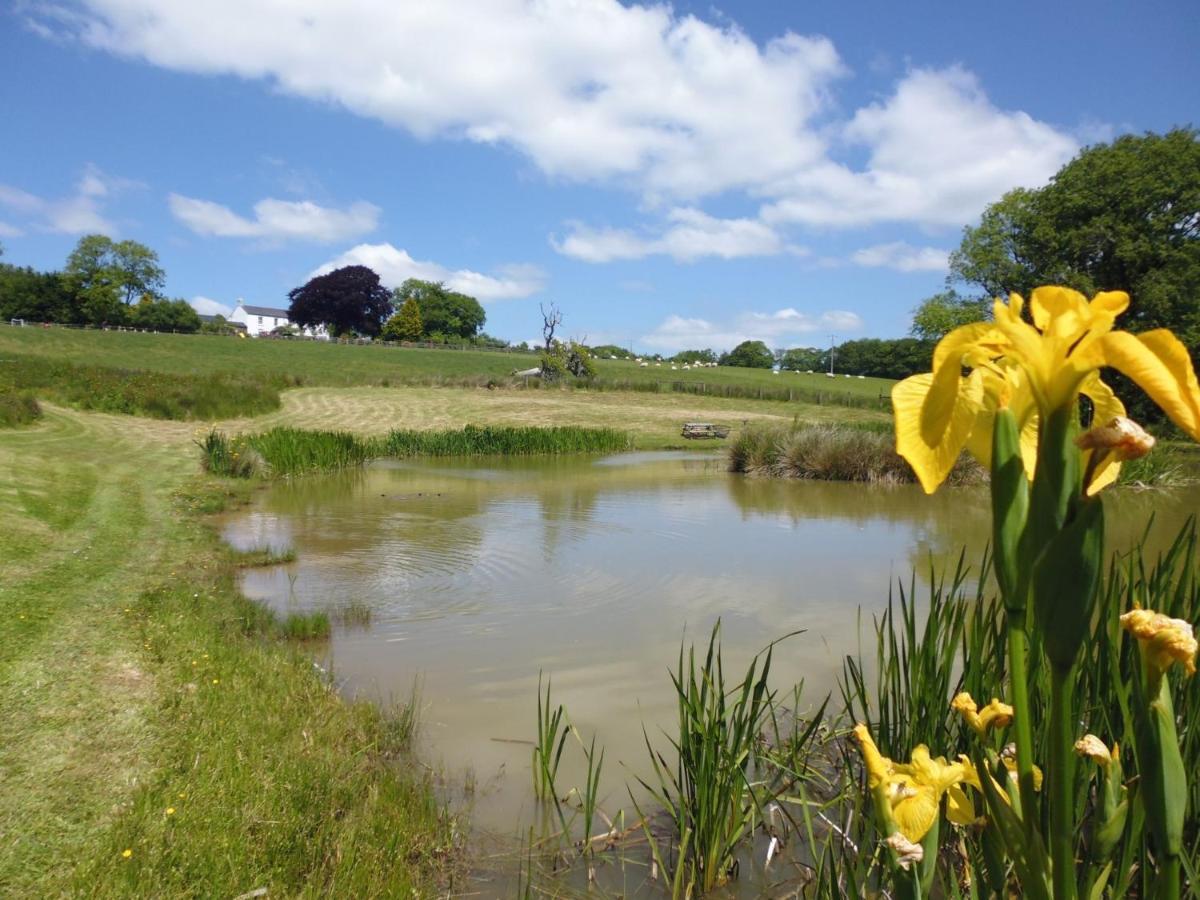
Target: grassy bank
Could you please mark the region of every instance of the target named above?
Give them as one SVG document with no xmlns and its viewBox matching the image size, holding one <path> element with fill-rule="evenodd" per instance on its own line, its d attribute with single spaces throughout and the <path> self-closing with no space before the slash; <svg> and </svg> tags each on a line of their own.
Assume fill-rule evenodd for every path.
<svg viewBox="0 0 1200 900">
<path fill-rule="evenodd" d="M 170 425 L 50 409 L 41 425 L 0 433 L 0 715 L 0 771 L 5 779 L 0 804 L 0 894 L 8 896 L 234 896 L 265 887 L 271 896 L 425 894 L 441 876 L 451 837 L 425 783 L 406 760 L 406 731 L 386 711 L 342 702 L 306 654 L 279 637 L 286 626 L 237 593 L 233 554 L 224 549 L 202 516 L 242 497 L 247 486 L 198 476 L 185 439 Z"/>
<path fill-rule="evenodd" d="M 141 370 L 186 376 L 219 375 L 320 386 L 426 386 L 542 388 L 538 379 L 512 381 L 511 372 L 534 366 L 536 357 L 526 354 L 476 350 L 442 350 L 267 340 L 247 340 L 220 336 L 128 333 L 0 326 L 0 357 L 30 356 L 85 365 Z M 643 368 L 633 361 L 597 360 L 597 378 L 580 389 L 684 394 L 742 400 L 808 403 L 867 409 L 886 409 L 892 381 L 887 379 L 829 378 L 825 375 L 789 372 L 775 375 L 768 370 L 736 368 L 671 369 L 669 365 Z"/>
<path fill-rule="evenodd" d="M 280 390 L 289 385 L 288 379 L 281 376 L 253 376 L 231 373 L 212 373 L 204 375 L 186 375 L 139 369 L 124 369 L 101 365 L 82 365 L 34 356 L 10 357 L 0 361 L 0 396 L 10 394 L 41 398 L 80 409 L 175 420 L 209 419 L 259 414 L 280 408 Z"/>
<path fill-rule="evenodd" d="M 361 436 L 345 431 L 306 430 L 280 426 L 264 432 L 229 436 L 213 429 L 198 441 L 203 466 L 209 472 L 230 477 L 283 476 L 350 468 L 378 458 L 516 456 L 617 452 L 630 449 L 633 443 L 628 433 L 608 428 L 556 427 L 466 426 L 460 429 L 428 430 L 395 430 L 381 436 Z"/>
</svg>

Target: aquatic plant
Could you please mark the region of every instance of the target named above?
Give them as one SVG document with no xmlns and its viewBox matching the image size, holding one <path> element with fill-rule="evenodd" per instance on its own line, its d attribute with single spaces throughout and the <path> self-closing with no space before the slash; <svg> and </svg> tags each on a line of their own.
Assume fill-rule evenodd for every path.
<svg viewBox="0 0 1200 900">
<path fill-rule="evenodd" d="M 562 704 L 552 708 L 551 699 L 551 678 L 546 678 L 544 695 L 542 689 L 542 674 L 539 670 L 536 741 L 532 754 L 532 775 L 535 796 L 542 800 L 551 800 L 558 806 L 558 795 L 556 782 L 558 769 L 570 730 L 565 708 Z"/>
<path fill-rule="evenodd" d="M 804 423 L 797 421 L 790 426 L 756 424 L 745 427 L 734 439 L 729 448 L 729 471 L 760 475 L 883 484 L 908 483 L 917 480 L 912 468 L 894 449 L 894 438 L 890 431 L 867 424 L 862 426 L 821 423 Z M 986 479 L 986 472 L 964 453 L 950 474 L 949 481 L 958 485 L 979 483 Z"/>
<path fill-rule="evenodd" d="M 291 612 L 284 617 L 279 625 L 282 635 L 289 639 L 302 641 L 327 639 L 331 633 L 331 625 L 328 613 L 324 611 L 315 611 L 311 612 Z"/>
<path fill-rule="evenodd" d="M 720 622 L 712 630 L 703 663 L 697 669 L 694 646 L 685 655 L 681 646 L 676 670 L 670 674 L 676 693 L 678 713 L 678 737 L 668 739 L 676 755 L 674 765 L 645 738 L 657 783 L 640 782 L 671 818 L 678 842 L 674 855 L 666 852 L 647 826 L 646 833 L 659 868 L 670 875 L 675 896 L 708 891 L 727 880 L 733 872 L 737 850 L 762 818 L 761 802 L 748 780 L 757 744 L 772 701 L 768 682 L 773 646 L 752 660 L 743 680 L 727 690 L 719 642 Z M 673 869 L 666 863 L 673 855 L 676 863 Z"/>
<path fill-rule="evenodd" d="M 1180 893 L 1188 782 L 1174 711 L 1173 661 L 1192 671 L 1196 647 L 1189 621 L 1130 612 L 1116 620 L 1142 642 L 1140 663 L 1110 629 L 1116 608 L 1097 607 L 1098 598 L 1113 599 L 1102 590 L 1104 514 L 1100 491 L 1116 479 L 1122 462 L 1147 454 L 1155 441 L 1124 416 L 1124 406 L 1099 377 L 1101 366 L 1115 367 L 1141 386 L 1184 432 L 1200 441 L 1200 387 L 1185 348 L 1165 329 L 1137 336 L 1112 329 L 1129 298 L 1122 292 L 1098 293 L 1091 302 L 1067 288 L 1047 287 L 1033 291 L 1028 322 L 1020 296 L 995 303 L 994 320 L 952 330 L 935 349 L 932 373 L 907 378 L 893 389 L 898 451 L 909 461 L 927 493 L 944 482 L 964 448 L 991 469 L 994 570 L 1003 608 L 1007 674 L 1006 697 L 1013 711 L 991 730 L 967 730 L 969 754 L 938 767 L 922 744 L 912 747 L 912 764 L 900 764 L 878 754 L 866 723 L 857 730 L 891 886 L 902 897 L 926 896 L 938 874 L 942 793 L 950 794 L 945 814 L 951 822 L 974 819 L 976 803 L 986 812 L 986 825 L 962 839 L 973 845 L 966 868 L 993 892 L 1072 900 L 1082 884 L 1098 896 L 1110 882 L 1130 884 L 1134 873 L 1115 854 L 1122 841 L 1146 842 L 1151 891 L 1155 897 L 1176 898 Z M 1103 703 L 1106 694 L 1125 701 L 1101 721 L 1109 741 L 1134 746 L 1144 819 L 1119 812 L 1118 792 L 1111 781 L 1097 786 L 1090 813 L 1106 834 L 1085 853 L 1078 845 L 1081 803 L 1075 760 L 1079 721 L 1089 722 L 1079 689 L 1093 678 L 1078 665 L 1097 644 L 1105 648 L 1108 680 L 1087 699 Z M 1092 403 L 1095 427 L 1081 433 L 1079 396 Z M 1015 754 L 1001 754 L 1005 730 L 1014 731 Z M 995 666 L 997 656 L 965 661 L 966 668 Z M 920 803 L 920 827 L 901 806 Z M 968 696 L 951 704 L 960 714 L 975 705 Z M 1103 642 L 1096 641 L 1096 622 L 1108 629 Z M 1044 791 L 1038 763 L 1046 763 Z M 1140 601 L 1158 603 L 1153 591 Z M 942 885 L 958 876 L 943 872 Z M 970 783 L 974 798 L 958 786 Z"/>
<path fill-rule="evenodd" d="M 461 429 L 436 431 L 394 430 L 382 439 L 379 446 L 380 455 L 397 458 L 427 456 L 480 456 L 551 455 L 585 453 L 618 452 L 630 449 L 632 441 L 626 432 L 608 428 L 589 428 L 573 426 L 468 426 Z"/>
</svg>

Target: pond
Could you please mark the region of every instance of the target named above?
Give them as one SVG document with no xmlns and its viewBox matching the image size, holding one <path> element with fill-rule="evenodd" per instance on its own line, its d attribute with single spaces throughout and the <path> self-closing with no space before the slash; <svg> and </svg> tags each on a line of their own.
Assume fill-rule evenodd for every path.
<svg viewBox="0 0 1200 900">
<path fill-rule="evenodd" d="M 720 617 L 727 672 L 743 673 L 753 654 L 786 633 L 804 630 L 776 648 L 771 682 L 784 691 L 802 679 L 812 707 L 833 689 L 845 655 L 857 652 L 860 634 L 869 641 L 871 619 L 898 580 L 927 586 L 930 567 L 954 563 L 965 546 L 968 563 L 977 564 L 989 531 L 986 490 L 948 489 L 928 498 L 915 487 L 870 488 L 861 485 L 746 478 L 726 473 L 723 456 L 680 452 L 563 459 L 379 463 L 360 471 L 281 482 L 225 523 L 225 538 L 238 548 L 295 549 L 294 563 L 245 572 L 244 592 L 280 611 L 324 609 L 335 613 L 332 639 L 315 650 L 347 694 L 403 702 L 420 678 L 422 756 L 459 789 L 452 802 L 468 806 L 474 834 L 519 837 L 537 816 L 529 777 L 539 672 L 552 676 L 554 703 L 562 702 L 582 735 L 607 748 L 601 808 L 634 813 L 625 785 L 650 774 L 643 725 L 656 745 L 667 746 L 660 727 L 675 723 L 674 693 L 669 677 L 683 639 L 702 643 Z M 1157 512 L 1152 537 L 1165 542 L 1200 504 L 1200 491 L 1171 493 L 1120 491 L 1110 498 L 1110 547 L 1129 547 Z M 564 784 L 582 783 L 576 746 L 563 759 Z M 369 625 L 338 624 L 337 609 L 370 609 Z"/>
</svg>

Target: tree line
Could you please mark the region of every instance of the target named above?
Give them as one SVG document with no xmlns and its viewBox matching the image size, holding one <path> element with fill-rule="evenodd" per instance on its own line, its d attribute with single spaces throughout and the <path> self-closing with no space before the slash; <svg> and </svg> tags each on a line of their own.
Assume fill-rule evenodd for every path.
<svg viewBox="0 0 1200 900">
<path fill-rule="evenodd" d="M 47 272 L 0 262 L 0 319 L 96 326 L 125 326 L 164 331 L 194 332 L 200 328 L 201 320 L 190 304 L 180 299 L 170 299 L 164 296 L 165 274 L 154 251 L 133 240 L 115 241 L 104 235 L 94 234 L 82 238 L 68 257 L 63 270 Z"/>
</svg>

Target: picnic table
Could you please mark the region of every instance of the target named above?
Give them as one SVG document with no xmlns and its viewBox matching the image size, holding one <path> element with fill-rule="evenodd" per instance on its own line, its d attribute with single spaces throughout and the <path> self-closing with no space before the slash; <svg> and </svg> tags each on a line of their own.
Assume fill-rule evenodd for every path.
<svg viewBox="0 0 1200 900">
<path fill-rule="evenodd" d="M 730 430 L 728 426 L 716 425 L 712 423 L 693 423 L 684 423 L 681 434 L 685 439 L 722 439 L 727 437 Z"/>
</svg>

